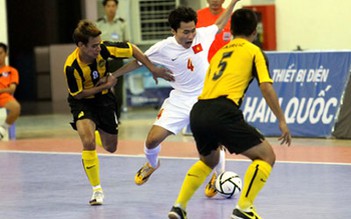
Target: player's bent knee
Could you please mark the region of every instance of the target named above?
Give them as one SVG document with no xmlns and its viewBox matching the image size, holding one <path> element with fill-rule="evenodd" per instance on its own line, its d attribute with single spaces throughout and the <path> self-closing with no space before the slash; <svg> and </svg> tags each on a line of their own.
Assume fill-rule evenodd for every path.
<svg viewBox="0 0 351 219">
<path fill-rule="evenodd" d="M 116 152 L 117 148 L 117 142 L 116 144 L 106 145 L 108 146 L 104 147 L 106 151 L 112 153 Z"/>
<path fill-rule="evenodd" d="M 145 143 L 146 148 L 151 149 L 153 149 L 157 147 L 160 143 L 158 140 L 154 139 L 155 140 L 151 139 L 147 139 Z"/>
<path fill-rule="evenodd" d="M 272 150 L 272 152 L 264 153 L 260 156 L 257 158 L 264 161 L 271 165 L 273 168 L 274 162 L 275 164 L 276 158 L 275 154 Z"/>
<path fill-rule="evenodd" d="M 274 152 L 273 154 L 270 158 L 270 162 L 269 162 L 273 168 L 274 163 L 275 165 L 276 157 Z"/>
</svg>

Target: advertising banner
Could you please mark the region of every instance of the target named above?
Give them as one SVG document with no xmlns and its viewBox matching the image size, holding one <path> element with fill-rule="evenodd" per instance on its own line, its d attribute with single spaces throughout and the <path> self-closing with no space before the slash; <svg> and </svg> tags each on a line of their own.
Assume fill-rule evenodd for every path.
<svg viewBox="0 0 351 219">
<path fill-rule="evenodd" d="M 351 61 L 351 52 L 302 52 L 276 53 L 267 53 L 269 61 L 271 75 L 274 81 L 274 86 L 282 108 L 285 114 L 286 119 L 293 136 L 310 137 L 330 137 L 333 130 L 342 101 L 343 93 L 345 89 L 349 78 Z M 241 108 L 247 121 L 257 128 L 264 134 L 268 136 L 279 136 L 280 132 L 276 118 L 270 110 L 261 94 L 256 80 L 254 80 L 246 95 Z"/>
<path fill-rule="evenodd" d="M 329 52 L 305 52 L 267 52 L 269 63 L 270 74 L 274 81 L 273 85 L 275 89 L 288 124 L 293 136 L 300 137 L 331 137 L 341 107 L 343 102 L 344 93 L 350 76 L 351 60 L 351 51 Z M 128 106 L 160 106 L 165 98 L 168 97 L 171 88 L 167 81 L 159 79 L 159 84 L 156 85 L 149 71 L 144 66 L 135 71 L 126 75 L 127 99 Z M 260 91 L 255 79 L 246 94 L 243 102 L 241 106 L 245 119 L 251 124 L 257 128 L 266 136 L 279 136 L 280 132 L 276 118 L 267 105 Z"/>
</svg>

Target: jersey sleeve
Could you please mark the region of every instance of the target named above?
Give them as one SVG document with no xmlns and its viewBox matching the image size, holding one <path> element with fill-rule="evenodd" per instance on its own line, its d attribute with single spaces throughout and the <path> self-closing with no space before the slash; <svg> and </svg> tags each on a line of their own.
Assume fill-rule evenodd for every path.
<svg viewBox="0 0 351 219">
<path fill-rule="evenodd" d="M 214 39 L 219 29 L 217 25 L 213 24 L 214 25 L 209 25 L 211 26 L 197 28 L 197 31 L 200 31 L 207 36 L 210 36 L 214 38 L 212 39 Z"/>
<path fill-rule="evenodd" d="M 162 45 L 164 44 L 161 43 L 157 43 L 155 44 L 148 49 L 145 53 L 146 57 L 147 55 L 149 59 L 154 63 L 160 64 L 161 54 Z"/>
<path fill-rule="evenodd" d="M 155 64 L 162 65 L 163 59 L 166 57 L 162 56 L 162 48 L 163 48 L 165 44 L 164 45 L 165 40 L 161 40 L 163 41 L 157 42 L 157 43 L 153 45 L 144 52 L 145 55 L 149 58 L 151 62 Z M 138 63 L 139 65 L 143 65 L 139 60 Z"/>
<path fill-rule="evenodd" d="M 258 49 L 255 55 L 254 61 L 253 74 L 259 84 L 265 82 L 273 83 L 273 81 L 270 75 L 269 71 L 269 67 L 268 60 L 266 56 L 262 51 L 263 50 Z"/>
<path fill-rule="evenodd" d="M 18 85 L 19 83 L 19 75 L 17 69 L 11 67 L 11 75 L 10 84 L 14 84 Z"/>
<path fill-rule="evenodd" d="M 128 58 L 132 57 L 133 53 L 132 45 L 128 42 L 116 42 L 104 41 L 102 45 L 101 43 L 101 54 L 104 59 L 107 59 L 108 57 L 119 58 Z"/>
<path fill-rule="evenodd" d="M 197 28 L 197 34 L 199 37 L 201 43 L 204 49 L 208 54 L 208 51 L 210 48 L 212 44 L 215 39 L 216 35 L 218 31 L 219 30 L 217 25 L 213 24 L 214 25 L 209 25 L 211 26 Z"/>
<path fill-rule="evenodd" d="M 77 95 L 79 93 L 83 90 L 83 81 L 81 76 L 77 70 L 74 67 L 65 65 L 64 71 L 68 87 L 68 92 L 73 96 Z"/>
</svg>

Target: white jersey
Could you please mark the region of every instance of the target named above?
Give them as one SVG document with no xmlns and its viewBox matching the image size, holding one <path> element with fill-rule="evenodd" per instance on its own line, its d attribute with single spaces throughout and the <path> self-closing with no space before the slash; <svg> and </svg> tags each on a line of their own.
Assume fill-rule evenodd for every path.
<svg viewBox="0 0 351 219">
<path fill-rule="evenodd" d="M 207 58 L 209 49 L 215 37 L 218 30 L 217 25 L 212 25 L 210 26 L 196 29 L 196 35 L 190 48 L 186 49 L 182 45 L 178 44 L 174 36 L 163 40 L 155 44 L 146 51 L 145 53 L 154 64 L 160 65 L 172 71 L 175 78 L 175 82 L 169 82 L 175 91 L 188 95 L 197 96 L 201 93 L 206 72 L 209 65 Z"/>
<path fill-rule="evenodd" d="M 218 29 L 217 25 L 212 25 L 210 26 L 196 29 L 196 35 L 190 48 L 186 49 L 182 45 L 178 44 L 174 37 L 170 37 L 157 43 L 148 49 L 145 53 L 152 62 L 162 66 L 172 71 L 175 78 L 175 82 L 170 82 L 170 84 L 174 89 L 170 92 L 170 96 L 163 103 L 154 125 L 160 126 L 175 134 L 179 133 L 182 128 L 186 127 L 189 123 L 189 115 L 193 105 L 194 105 L 202 91 L 204 80 L 209 64 L 207 59 L 210 46 L 214 40 Z"/>
</svg>

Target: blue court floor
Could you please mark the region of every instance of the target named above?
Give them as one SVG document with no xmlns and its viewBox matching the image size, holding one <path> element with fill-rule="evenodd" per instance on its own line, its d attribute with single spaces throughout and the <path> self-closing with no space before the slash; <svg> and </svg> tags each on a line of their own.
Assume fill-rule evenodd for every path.
<svg viewBox="0 0 351 219">
<path fill-rule="evenodd" d="M 91 193 L 91 189 L 87 184 L 87 180 L 81 165 L 81 155 L 77 153 L 61 153 L 0 151 L 0 158 L 0 219 L 109 219 L 113 218 L 124 219 L 164 219 L 175 200 L 183 178 L 188 168 L 195 162 L 195 158 L 161 158 L 161 167 L 157 170 L 146 184 L 142 186 L 136 186 L 133 181 L 135 172 L 144 162 L 144 158 L 139 156 L 100 155 L 101 179 L 105 195 L 104 205 L 91 207 L 88 203 Z M 326 218 L 341 219 L 348 218 L 351 213 L 350 202 L 351 204 L 351 164 L 344 164 L 277 162 L 271 176 L 256 201 L 256 207 L 261 216 L 266 219 L 319 219 Z M 229 219 L 237 198 L 225 199 L 218 196 L 211 199 L 204 197 L 204 186 L 202 186 L 189 203 L 187 211 L 189 219 Z M 242 160 L 235 161 L 227 160 L 227 170 L 232 170 L 243 176 L 249 162 Z"/>
</svg>

